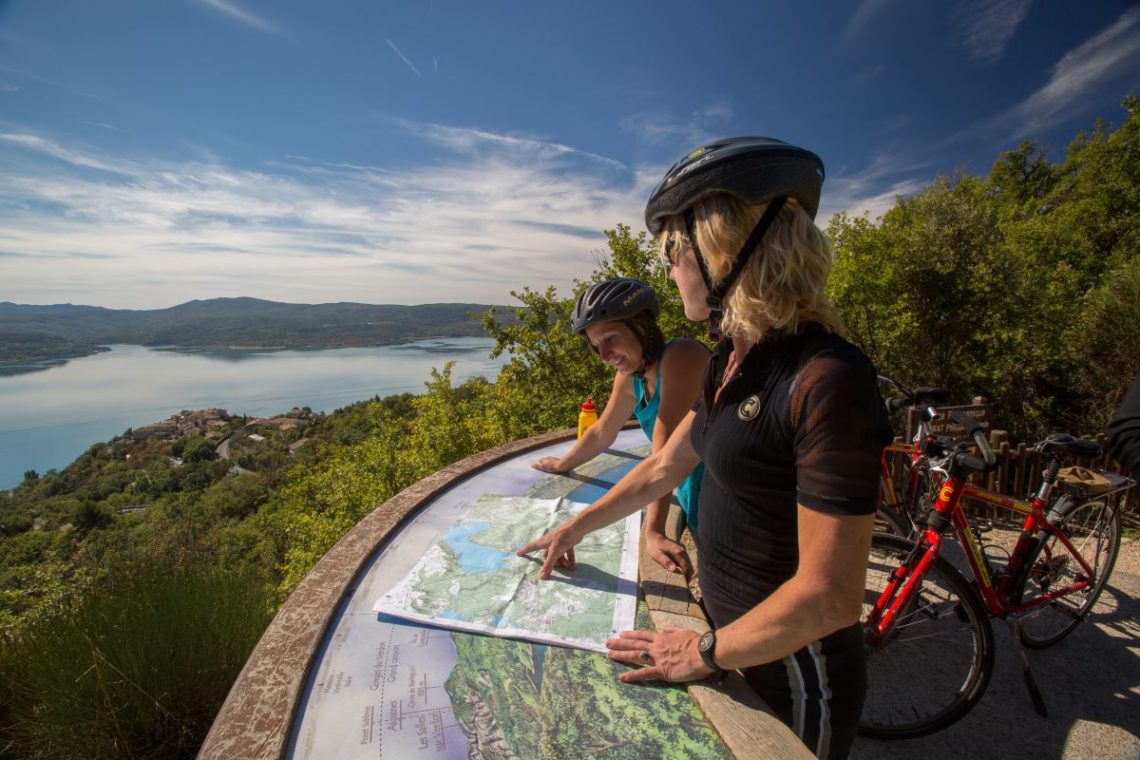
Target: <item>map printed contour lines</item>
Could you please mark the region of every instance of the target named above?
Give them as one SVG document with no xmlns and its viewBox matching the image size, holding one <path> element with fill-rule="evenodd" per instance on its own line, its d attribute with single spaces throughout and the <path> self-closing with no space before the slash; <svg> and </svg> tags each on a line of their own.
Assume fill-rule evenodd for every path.
<svg viewBox="0 0 1140 760">
<path fill-rule="evenodd" d="M 565 499 L 536 499 L 485 494 L 433 545 L 402 580 L 375 603 L 374 612 L 451 629 L 605 652 L 605 640 L 635 626 L 640 513 L 587 535 L 575 548 L 576 571 L 556 568 L 548 581 L 538 580 L 542 562 L 539 552 L 527 557 L 516 557 L 515 550 L 590 506 Z"/>
</svg>

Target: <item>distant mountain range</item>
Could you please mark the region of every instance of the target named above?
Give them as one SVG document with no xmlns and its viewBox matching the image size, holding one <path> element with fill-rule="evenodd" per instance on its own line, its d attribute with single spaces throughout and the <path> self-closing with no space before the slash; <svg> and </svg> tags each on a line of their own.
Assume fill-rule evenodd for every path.
<svg viewBox="0 0 1140 760">
<path fill-rule="evenodd" d="M 480 304 L 445 303 L 410 306 L 349 303 L 291 304 L 248 298 L 221 298 L 192 301 L 162 310 L 122 310 L 66 304 L 42 306 L 0 302 L 0 364 L 18 361 L 62 359 L 86 355 L 101 350 L 100 346 L 115 343 L 192 348 L 238 347 L 245 348 L 323 348 L 388 345 L 432 337 L 483 336 L 478 316 L 492 307 Z M 509 318 L 513 311 L 500 307 L 500 318 Z"/>
</svg>

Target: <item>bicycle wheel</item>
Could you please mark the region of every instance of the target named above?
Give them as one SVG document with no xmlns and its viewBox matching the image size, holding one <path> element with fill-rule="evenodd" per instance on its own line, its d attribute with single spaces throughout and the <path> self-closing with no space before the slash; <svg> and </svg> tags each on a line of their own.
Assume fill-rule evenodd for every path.
<svg viewBox="0 0 1140 760">
<path fill-rule="evenodd" d="M 1089 585 L 1082 591 L 1069 594 L 1027 612 L 1018 620 L 1021 643 L 1032 648 L 1043 648 L 1055 644 L 1074 630 L 1091 613 L 1097 612 L 1096 605 L 1106 582 L 1113 569 L 1119 548 L 1121 531 L 1119 512 L 1111 502 L 1102 499 L 1084 502 L 1071 511 L 1060 526 L 1076 549 L 1094 571 Z M 1030 602 L 1051 590 L 1068 586 L 1086 575 L 1058 537 L 1050 535 L 1036 558 L 1025 585 L 1022 601 Z"/>
<path fill-rule="evenodd" d="M 984 604 L 964 577 L 946 560 L 940 557 L 929 567 L 913 598 L 899 614 L 893 633 L 880 645 L 866 647 L 868 689 L 858 733 L 864 736 L 887 739 L 902 739 L 923 736 L 945 728 L 965 715 L 983 695 L 993 670 L 994 650 L 993 634 Z M 877 534 L 873 536 L 864 595 L 864 620 L 887 583 L 892 572 L 905 562 L 915 543 L 893 536 Z"/>
<path fill-rule="evenodd" d="M 909 521 L 905 516 L 900 515 L 898 511 L 885 503 L 880 503 L 875 515 L 874 531 L 882 533 L 904 537 L 908 537 L 911 532 Z"/>
</svg>

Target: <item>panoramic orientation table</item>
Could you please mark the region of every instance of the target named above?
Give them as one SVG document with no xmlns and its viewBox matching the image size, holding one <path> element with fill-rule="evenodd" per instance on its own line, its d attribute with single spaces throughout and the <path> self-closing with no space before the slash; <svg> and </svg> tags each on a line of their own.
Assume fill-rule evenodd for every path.
<svg viewBox="0 0 1140 760">
<path fill-rule="evenodd" d="M 562 455 L 573 443 L 574 431 L 539 436 L 478 454 L 444 469 L 395 496 L 355 526 L 313 569 L 276 615 L 233 686 L 199 753 L 202 758 L 724 758 L 739 757 L 811 758 L 811 754 L 733 672 L 723 684 L 627 685 L 616 677 L 626 668 L 595 652 L 453 631 L 376 615 L 371 608 L 478 499 L 485 494 L 593 502 L 650 451 L 639 427 L 624 429 L 611 449 L 570 474 L 552 475 L 534 470 L 529 464 L 544 455 Z M 666 572 L 641 552 L 638 627 L 682 625 L 701 631 L 708 627 L 682 578 Z M 678 532 L 678 509 L 674 507 L 669 530 Z"/>
</svg>

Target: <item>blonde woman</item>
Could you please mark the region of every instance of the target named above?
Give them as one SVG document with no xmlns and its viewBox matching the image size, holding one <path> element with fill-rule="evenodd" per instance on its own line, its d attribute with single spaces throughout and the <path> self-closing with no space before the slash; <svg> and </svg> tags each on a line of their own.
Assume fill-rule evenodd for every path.
<svg viewBox="0 0 1140 760">
<path fill-rule="evenodd" d="M 697 148 L 671 167 L 646 207 L 646 226 L 657 238 L 690 320 L 709 320 L 710 333 L 721 340 L 704 376 L 702 396 L 663 449 L 647 458 L 588 510 L 521 549 L 520 554 L 544 550 L 543 578 L 586 533 L 621 518 L 673 487 L 698 461 L 706 465 L 700 498 L 698 576 L 713 630 L 701 637 L 685 628 L 626 632 L 607 643 L 613 660 L 643 667 L 620 676 L 626 682 L 699 680 L 725 669 L 737 669 L 819 758 L 846 758 L 853 741 L 866 686 L 859 618 L 877 494 L 879 454 L 891 437 L 871 362 L 841 336 L 841 320 L 823 292 L 832 261 L 829 245 L 813 221 L 823 180 L 823 162 L 812 152 L 766 137 L 726 139 Z"/>
</svg>

